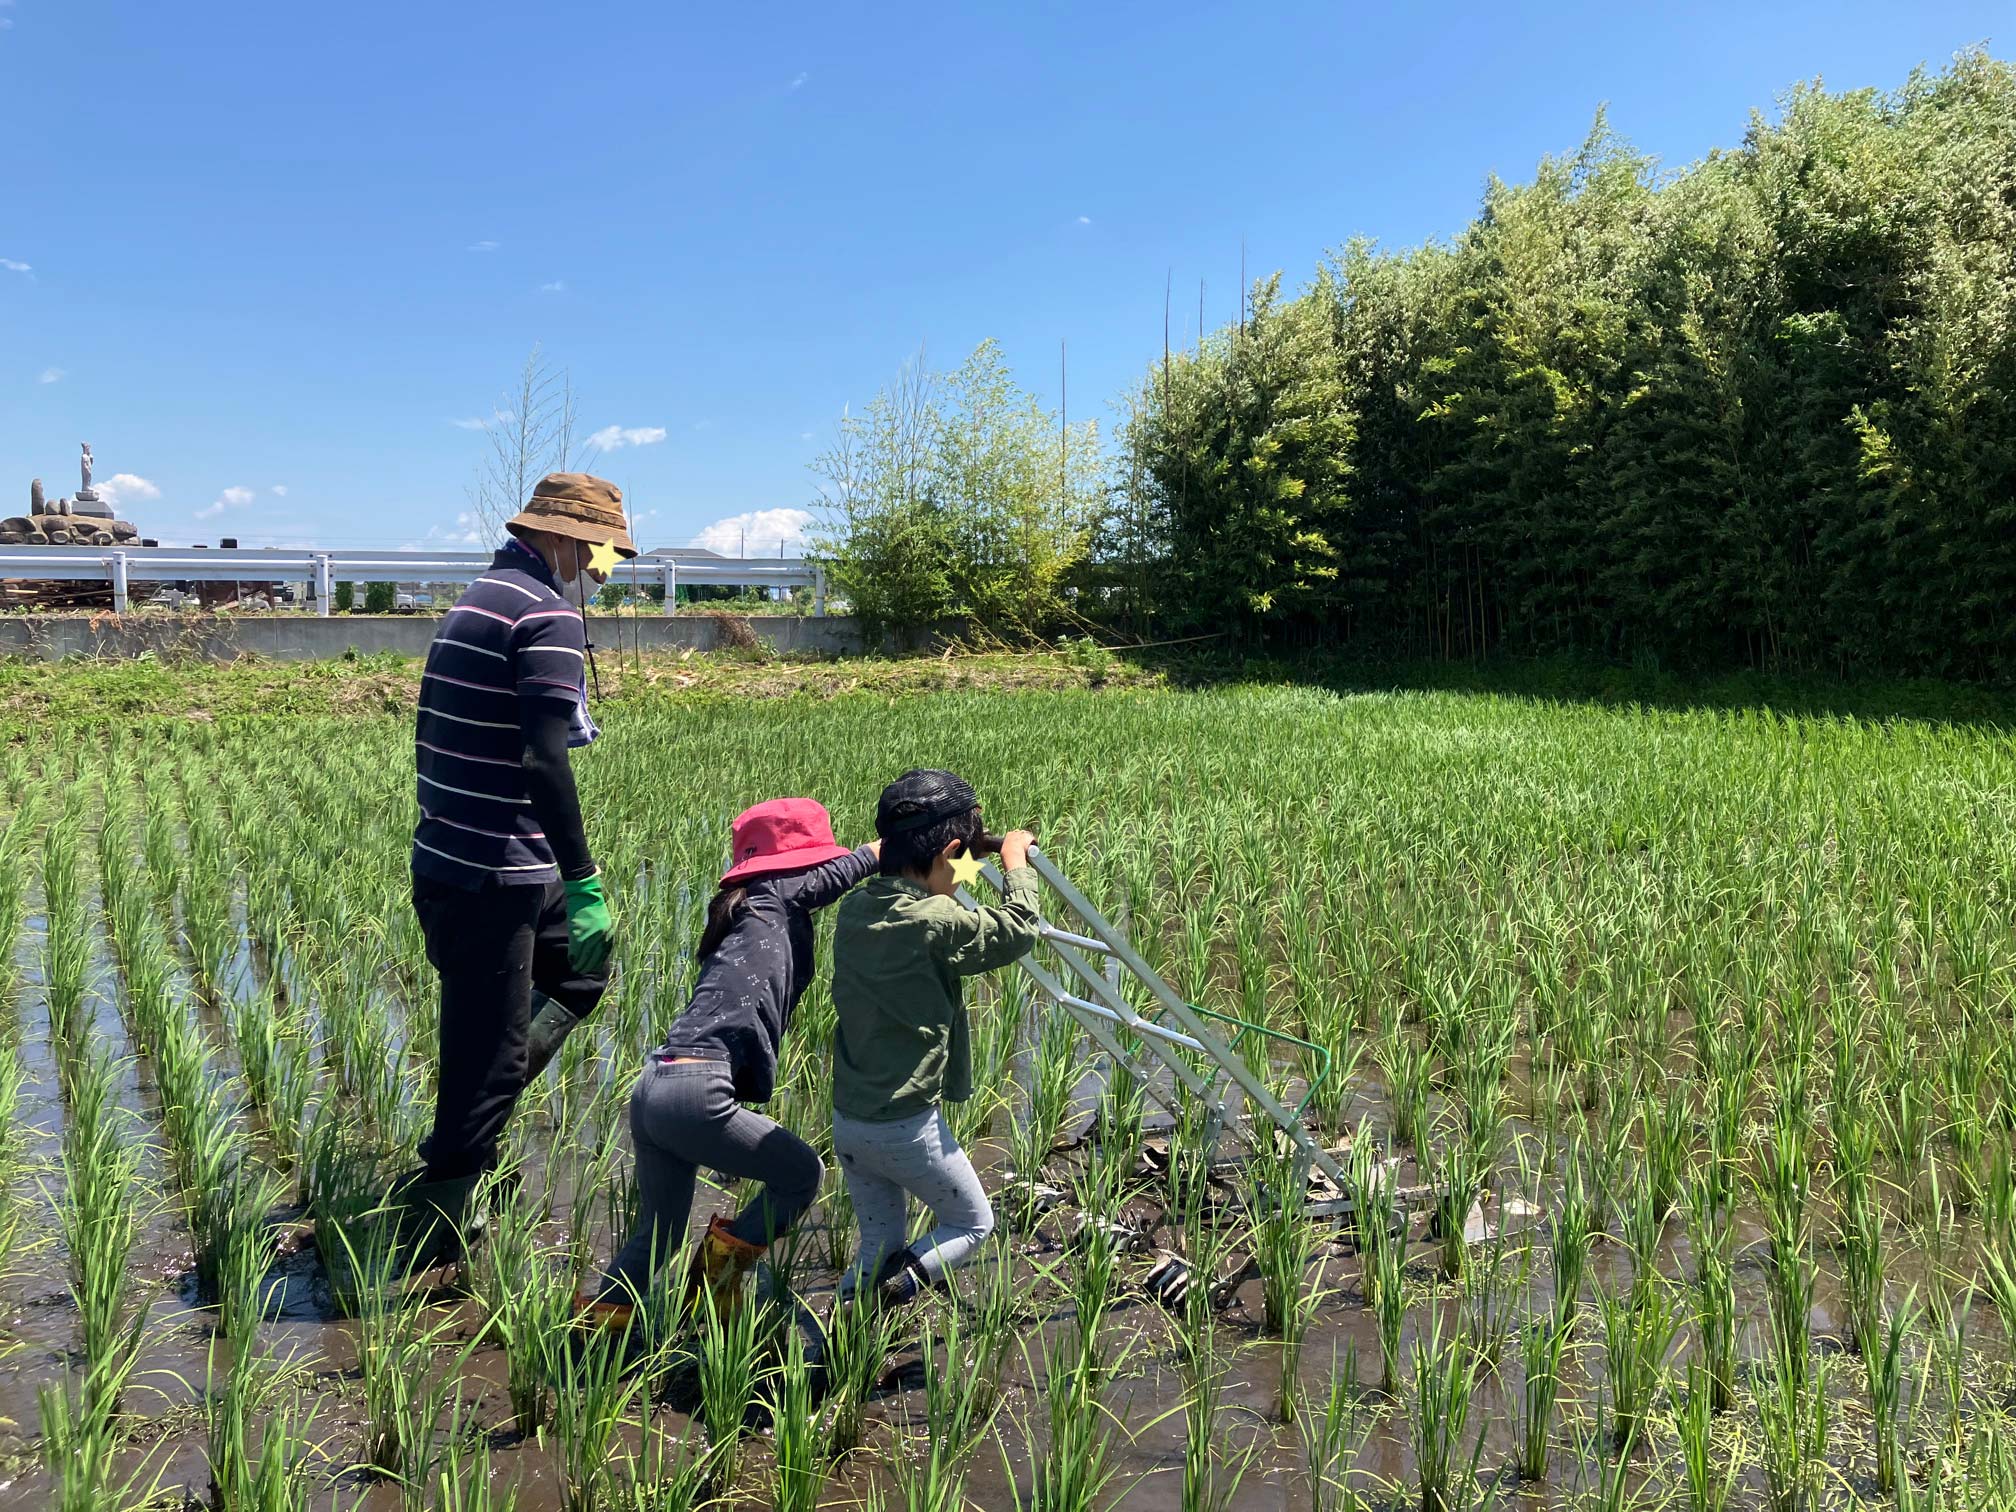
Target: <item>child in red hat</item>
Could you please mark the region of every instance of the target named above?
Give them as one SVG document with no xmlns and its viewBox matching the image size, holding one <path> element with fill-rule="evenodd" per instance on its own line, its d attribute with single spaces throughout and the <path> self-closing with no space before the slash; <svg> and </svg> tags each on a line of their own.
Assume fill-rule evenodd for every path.
<svg viewBox="0 0 2016 1512">
<path fill-rule="evenodd" d="M 700 1241 L 688 1284 L 708 1287 L 721 1307 L 733 1305 L 742 1275 L 812 1205 L 823 1174 L 820 1157 L 805 1141 L 746 1105 L 766 1102 L 772 1094 L 779 1047 L 798 1001 L 815 973 L 813 915 L 878 868 L 879 840 L 851 852 L 835 843 L 827 810 L 810 799 L 782 798 L 755 805 L 734 819 L 731 864 L 712 900 L 698 948 L 700 975 L 688 1005 L 648 1061 L 631 1098 L 630 1116 L 641 1205 L 638 1225 L 597 1284 L 576 1299 L 586 1321 L 609 1329 L 627 1327 L 652 1271 L 683 1242 L 698 1167 L 761 1181 L 764 1187 L 732 1221 L 716 1216 Z"/>
</svg>

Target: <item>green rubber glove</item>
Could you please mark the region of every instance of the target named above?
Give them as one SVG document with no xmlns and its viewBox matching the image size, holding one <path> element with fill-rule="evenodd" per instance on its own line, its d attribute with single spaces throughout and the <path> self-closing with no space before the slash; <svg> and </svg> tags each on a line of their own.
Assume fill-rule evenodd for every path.
<svg viewBox="0 0 2016 1512">
<path fill-rule="evenodd" d="M 593 974 L 601 972 L 607 963 L 612 949 L 615 926 L 599 873 L 582 879 L 565 881 L 563 885 L 568 919 L 570 965 L 576 971 Z"/>
</svg>

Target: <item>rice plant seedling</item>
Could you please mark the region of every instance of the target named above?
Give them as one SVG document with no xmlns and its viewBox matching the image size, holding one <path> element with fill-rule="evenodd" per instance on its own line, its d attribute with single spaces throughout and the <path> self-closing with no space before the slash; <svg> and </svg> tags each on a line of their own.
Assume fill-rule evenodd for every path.
<svg viewBox="0 0 2016 1512">
<path fill-rule="evenodd" d="M 221 1368 L 218 1341 L 213 1339 L 209 1353 L 205 1402 L 210 1505 L 219 1512 L 305 1512 L 311 1489 L 313 1447 L 307 1437 L 313 1415 L 279 1371 L 256 1359 L 245 1346 L 233 1340 Z"/>
<path fill-rule="evenodd" d="M 1649 1204 L 1661 1221 L 1670 1216 L 1679 1201 L 1691 1154 L 1693 1119 L 1682 1080 L 1669 1081 L 1657 1102 L 1648 1099 L 1640 1111 L 1641 1142 L 1644 1153 L 1644 1177 Z"/>
<path fill-rule="evenodd" d="M 1120 1473 L 1114 1458 L 1116 1425 L 1100 1394 L 1107 1365 L 1094 1344 L 1086 1342 L 1083 1319 L 1077 1335 L 1054 1333 L 1043 1355 L 1044 1381 L 1043 1396 L 1046 1430 L 1040 1437 L 1031 1468 L 1030 1512 L 1094 1512 Z"/>
<path fill-rule="evenodd" d="M 1302 1414 L 1299 1421 L 1312 1512 L 1363 1512 L 1366 1502 L 1353 1478 L 1353 1468 L 1363 1448 L 1368 1428 L 1362 1421 L 1358 1392 L 1358 1356 L 1354 1345 L 1332 1362 L 1328 1389 L 1321 1398 L 1321 1410 Z"/>
<path fill-rule="evenodd" d="M 0 1004 L 12 1005 L 20 984 L 19 943 L 28 910 L 28 880 L 33 870 L 28 858 L 30 838 L 39 817 L 39 802 L 33 792 L 19 802 L 4 826 L 0 826 Z"/>
<path fill-rule="evenodd" d="M 1594 1236 L 1594 1210 L 1588 1196 L 1580 1162 L 1572 1149 L 1551 1229 L 1550 1241 L 1555 1311 L 1558 1325 L 1564 1329 L 1571 1326 L 1579 1309 L 1583 1281 Z"/>
<path fill-rule="evenodd" d="M 572 1287 L 567 1269 L 539 1238 L 537 1216 L 522 1185 L 492 1180 L 480 1188 L 476 1200 L 490 1211 L 485 1243 L 477 1250 L 470 1272 L 470 1286 L 485 1319 L 487 1334 L 500 1345 L 504 1357 L 506 1390 L 516 1430 L 523 1435 L 536 1432 L 547 1420 L 556 1379 L 551 1341 L 563 1337 L 572 1307 Z"/>
<path fill-rule="evenodd" d="M 1675 1419 L 1681 1451 L 1688 1512 L 1721 1512 L 1729 1505 L 1740 1462 L 1715 1443 L 1716 1410 L 1711 1380 L 1696 1362 L 1688 1364 L 1687 1389 Z"/>
<path fill-rule="evenodd" d="M 1200 1331 L 1190 1332 L 1178 1354 L 1185 1390 L 1181 1409 L 1185 1426 L 1180 1501 L 1185 1512 L 1226 1512 L 1231 1506 L 1251 1460 L 1228 1459 L 1219 1452 L 1224 1435 L 1221 1413 L 1225 1379 L 1230 1367 L 1221 1330 L 1209 1310 Z"/>
<path fill-rule="evenodd" d="M 1635 1286 L 1623 1297 L 1599 1289 L 1598 1300 L 1603 1328 L 1607 1386 L 1610 1394 L 1612 1443 L 1619 1447 L 1644 1437 L 1647 1417 L 1664 1378 L 1665 1360 L 1678 1328 L 1678 1319 L 1665 1287 L 1657 1283 L 1643 1287 Z"/>
<path fill-rule="evenodd" d="M 147 1505 L 160 1486 L 162 1469 L 150 1454 L 122 1473 L 119 1461 L 126 1433 L 115 1404 L 128 1392 L 138 1350 L 86 1363 L 82 1371 L 37 1387 L 42 1459 L 50 1479 L 54 1512 L 102 1512 L 108 1508 Z"/>
<path fill-rule="evenodd" d="M 803 1338 L 798 1328 L 786 1326 L 782 1368 L 771 1377 L 769 1403 L 772 1422 L 773 1471 L 772 1506 L 775 1512 L 814 1512 L 819 1503 L 825 1459 L 816 1419 L 812 1376 L 805 1357 Z"/>
<path fill-rule="evenodd" d="M 16 1198 L 15 1183 L 23 1163 L 25 1138 L 18 1117 L 21 1107 L 25 1073 L 18 1047 L 8 1038 L 0 1037 L 0 1277 L 8 1273 L 17 1254 L 16 1245 L 27 1217 L 24 1205 Z"/>
<path fill-rule="evenodd" d="M 1281 1340 L 1277 1409 L 1281 1422 L 1294 1423 L 1300 1407 L 1300 1354 L 1320 1299 L 1306 1275 L 1317 1242 L 1316 1228 L 1303 1199 L 1307 1183 L 1306 1169 L 1291 1149 L 1276 1149 L 1256 1165 L 1251 1226 L 1253 1250 L 1261 1278 L 1265 1331 Z"/>
<path fill-rule="evenodd" d="M 720 1487 L 733 1483 L 741 1467 L 742 1439 L 752 1407 L 756 1406 L 765 1371 L 764 1356 L 767 1334 L 759 1308 L 749 1305 L 717 1306 L 713 1292 L 702 1287 L 698 1318 L 701 1330 L 698 1370 L 702 1417 L 711 1447 L 712 1471 Z"/>
<path fill-rule="evenodd" d="M 994 1421 L 998 1399 L 991 1386 L 978 1381 L 975 1370 L 975 1340 L 966 1332 L 955 1308 L 927 1317 L 919 1344 L 923 1353 L 925 1428 L 922 1441 L 906 1446 L 895 1457 L 893 1471 L 905 1508 L 931 1512 L 955 1512 L 967 1505 L 965 1489 L 974 1452 Z"/>
<path fill-rule="evenodd" d="M 97 1406 L 90 1393 L 124 1386 L 139 1350 L 145 1314 L 136 1298 L 129 1270 L 142 1219 L 136 1202 L 141 1153 L 123 1111 L 116 1106 L 118 1069 L 105 1052 L 92 1055 L 73 1075 L 71 1120 L 66 1127 L 63 1152 L 64 1197 L 58 1208 L 59 1227 L 69 1258 L 71 1292 L 78 1308 L 81 1349 L 88 1368 L 83 1378 L 87 1406 Z"/>
<path fill-rule="evenodd" d="M 417 1512 L 514 1512 L 518 1505 L 518 1488 L 514 1485 L 498 1486 L 494 1480 L 494 1457 L 487 1435 L 483 1433 L 472 1408 L 459 1398 L 450 1405 L 447 1429 L 424 1477 L 411 1477 L 404 1488 L 406 1504 Z M 675 1504 L 667 1501 L 666 1512 L 680 1512 Z M 631 1503 L 615 1503 L 630 1510 Z"/>
<path fill-rule="evenodd" d="M 1905 1474 L 1905 1446 L 1912 1405 L 1905 1400 L 1909 1387 L 1905 1343 L 1916 1320 L 1912 1297 L 1908 1295 L 1902 1304 L 1886 1316 L 1880 1331 L 1873 1331 L 1862 1341 L 1861 1350 L 1875 1446 L 1877 1490 L 1895 1495 Z"/>
<path fill-rule="evenodd" d="M 451 1316 L 426 1321 L 426 1296 L 418 1290 L 403 1291 L 404 1270 L 401 1258 L 380 1230 L 362 1251 L 350 1251 L 347 1266 L 358 1282 L 357 1351 L 365 1419 L 363 1466 L 393 1479 L 425 1474 L 433 1449 L 435 1434 L 453 1384 L 453 1371 L 439 1368 L 433 1351 L 454 1327 Z"/>
<path fill-rule="evenodd" d="M 219 1331 L 232 1341 L 242 1357 L 256 1338 L 259 1324 L 265 1318 L 277 1283 L 268 1280 L 276 1245 L 269 1217 L 284 1192 L 284 1182 L 277 1174 L 253 1172 L 240 1165 L 230 1183 L 219 1226 L 216 1290 Z"/>
<path fill-rule="evenodd" d="M 1827 1362 L 1824 1355 L 1802 1365 L 1792 1362 L 1782 1348 L 1769 1351 L 1757 1384 L 1757 1402 L 1767 1502 L 1773 1512 L 1799 1512 L 1815 1504 L 1825 1480 L 1828 1433 Z M 1785 1337 L 1791 1332 L 1774 1322 L 1774 1336 Z"/>
<path fill-rule="evenodd" d="M 88 1052 L 90 1032 L 85 1010 L 92 956 L 92 937 L 80 865 L 78 836 L 81 811 L 75 792 L 61 811 L 51 817 L 43 838 L 42 885 L 45 919 L 42 968 L 43 990 L 49 1013 L 52 1039 L 61 1063 Z"/>
<path fill-rule="evenodd" d="M 1964 1445 L 1968 1435 L 1969 1404 L 1972 1392 L 1971 1361 L 1967 1338 L 1975 1292 L 1972 1284 L 1955 1297 L 1935 1275 L 1929 1287 L 1926 1314 L 1930 1325 L 1927 1370 L 1939 1386 L 1943 1411 L 1942 1440 L 1948 1446 Z"/>
<path fill-rule="evenodd" d="M 867 1406 L 898 1337 L 899 1315 L 864 1301 L 837 1301 L 826 1324 L 826 1343 L 822 1361 L 827 1390 L 823 1405 L 825 1453 L 836 1458 L 849 1454 L 861 1445 Z M 976 1352 L 985 1356 L 986 1344 Z M 975 1364 L 984 1374 L 985 1364 Z"/>
<path fill-rule="evenodd" d="M 1484 1444 L 1483 1425 L 1480 1421 L 1465 1459 L 1463 1444 L 1482 1371 L 1462 1328 L 1445 1328 L 1440 1309 L 1430 1309 L 1427 1325 L 1416 1336 L 1411 1360 L 1410 1429 L 1422 1512 L 1462 1512 L 1480 1502 L 1481 1492 L 1477 1471 Z"/>
<path fill-rule="evenodd" d="M 967 1309 L 973 1341 L 972 1359 L 978 1383 L 990 1411 L 1001 1391 L 1004 1372 L 1021 1331 L 1030 1316 L 1013 1252 L 1005 1245 L 995 1244 L 986 1249 L 970 1266 L 953 1277 L 954 1291 Z"/>
<path fill-rule="evenodd" d="M 1858 1348 L 1875 1337 L 1883 1311 L 1887 1266 L 1884 1250 L 1883 1218 L 1875 1184 L 1875 1134 L 1872 1122 L 1864 1113 L 1837 1111 L 1834 1133 L 1837 1242 L 1841 1257 L 1842 1284 L 1849 1338 Z"/>
<path fill-rule="evenodd" d="M 1540 1482 L 1548 1477 L 1556 1409 L 1562 1382 L 1562 1364 L 1574 1318 L 1556 1312 L 1531 1315 L 1520 1335 L 1522 1375 L 1517 1465 L 1521 1478 Z"/>
<path fill-rule="evenodd" d="M 1699 1180 L 1688 1187 L 1688 1231 L 1695 1264 L 1691 1285 L 1695 1327 L 1713 1412 L 1727 1412 L 1735 1399 L 1737 1359 L 1737 1311 L 1732 1216 L 1721 1204 L 1716 1182 Z"/>
<path fill-rule="evenodd" d="M 1042 1016 L 1036 1044 L 1029 1065 L 1029 1087 L 1011 1127 L 1010 1161 L 1021 1183 L 1013 1213 L 1017 1227 L 1028 1227 L 1037 1216 L 1033 1189 L 1072 1112 L 1074 1096 L 1084 1072 L 1079 1025 L 1067 1015 L 1055 1013 Z"/>
<path fill-rule="evenodd" d="M 1362 1261 L 1361 1287 L 1374 1314 L 1381 1350 L 1380 1391 L 1390 1396 L 1398 1394 L 1401 1341 L 1408 1303 L 1405 1266 L 1404 1234 L 1397 1211 L 1390 1169 L 1378 1161 L 1371 1139 L 1361 1131 L 1349 1169 L 1355 1228 Z"/>
<path fill-rule="evenodd" d="M 579 1336 L 561 1335 L 550 1341 L 556 1357 L 550 1425 L 565 1512 L 597 1512 L 615 1496 L 621 1459 L 617 1448 L 626 1429 L 643 1419 L 648 1386 L 655 1373 L 650 1367 L 632 1368 L 630 1336 L 597 1330 Z M 753 1380 L 744 1413 L 756 1398 Z M 755 1309 L 744 1309 L 753 1328 Z"/>
</svg>

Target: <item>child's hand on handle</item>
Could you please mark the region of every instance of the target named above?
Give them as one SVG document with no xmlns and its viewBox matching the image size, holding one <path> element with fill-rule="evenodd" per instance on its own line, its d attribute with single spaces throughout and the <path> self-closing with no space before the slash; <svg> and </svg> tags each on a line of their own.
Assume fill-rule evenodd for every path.
<svg viewBox="0 0 2016 1512">
<path fill-rule="evenodd" d="M 1037 837 L 1030 831 L 1023 829 L 1014 829 L 1003 835 L 1000 845 L 1000 856 L 1004 871 L 1027 865 L 1029 849 L 1037 843 Z"/>
</svg>

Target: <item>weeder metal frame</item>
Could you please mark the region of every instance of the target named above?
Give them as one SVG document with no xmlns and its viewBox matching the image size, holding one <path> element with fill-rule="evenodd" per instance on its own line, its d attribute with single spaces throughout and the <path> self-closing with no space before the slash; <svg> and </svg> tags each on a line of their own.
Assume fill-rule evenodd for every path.
<svg viewBox="0 0 2016 1512">
<path fill-rule="evenodd" d="M 1033 845 L 1028 859 L 1042 881 L 1075 915 L 1084 933 L 1043 922 L 1042 939 L 1084 987 L 1084 994 L 1069 990 L 1066 981 L 1028 954 L 1018 963 L 1046 997 L 1072 1015 L 1111 1060 L 1139 1082 L 1145 1094 L 1173 1118 L 1182 1120 L 1181 1101 L 1187 1096 L 1207 1104 L 1209 1144 L 1229 1128 L 1256 1152 L 1264 1152 L 1262 1127 L 1290 1141 L 1305 1191 L 1312 1171 L 1321 1171 L 1338 1195 L 1306 1201 L 1311 1216 L 1340 1216 L 1350 1211 L 1347 1176 L 1340 1162 L 1310 1132 L 1298 1115 L 1328 1073 L 1329 1054 L 1314 1044 L 1254 1023 L 1196 1007 L 1177 994 L 1133 948 L 1124 931 L 1112 923 Z M 1235 1048 L 1249 1033 L 1299 1047 L 1319 1062 L 1303 1101 L 1291 1112 Z M 1145 1016 L 1128 1002 L 1125 986 L 1129 975 L 1148 992 L 1154 1003 Z M 1235 1025 L 1239 1031 L 1228 1045 L 1206 1020 Z M 1004 885 L 999 866 L 988 864 L 981 874 L 997 891 Z M 1242 1119 L 1231 1101 L 1242 1094 L 1255 1116 Z M 1116 1030 L 1132 1035 L 1139 1054 L 1125 1048 Z M 969 909 L 979 905 L 963 888 L 957 896 Z M 1208 1075 L 1181 1052 L 1206 1062 Z M 1167 1084 L 1156 1074 L 1156 1064 L 1170 1073 Z M 1093 958 L 1104 960 L 1105 972 L 1094 966 Z"/>
</svg>

